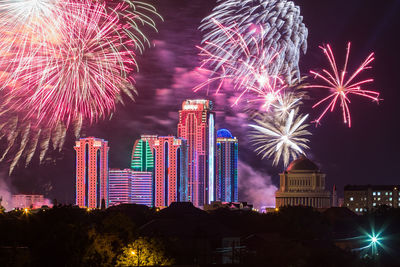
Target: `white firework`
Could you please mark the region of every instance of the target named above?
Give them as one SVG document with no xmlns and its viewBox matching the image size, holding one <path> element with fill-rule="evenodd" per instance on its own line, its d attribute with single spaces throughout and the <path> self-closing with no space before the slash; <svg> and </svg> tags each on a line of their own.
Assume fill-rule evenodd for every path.
<svg viewBox="0 0 400 267">
<path fill-rule="evenodd" d="M 308 124 L 304 123 L 308 116 L 309 115 L 297 115 L 296 110 L 292 109 L 285 120 L 283 120 L 273 117 L 268 114 L 260 119 L 255 119 L 256 124 L 250 124 L 249 126 L 254 129 L 250 136 L 251 140 L 256 147 L 255 152 L 263 155 L 262 158 L 273 158 L 273 165 L 277 165 L 281 159 L 285 167 L 288 165 L 290 158 L 295 159 L 301 154 L 305 155 L 303 149 L 307 149 L 309 148 L 307 144 L 310 141 L 305 137 L 312 134 L 307 130 Z"/>
<path fill-rule="evenodd" d="M 291 1 L 283 0 L 219 0 L 217 5 L 213 10 L 212 14 L 203 19 L 200 29 L 205 32 L 202 41 L 205 50 L 213 54 L 221 53 L 221 46 L 229 53 L 220 54 L 221 61 L 213 66 L 216 72 L 223 64 L 223 60 L 236 60 L 240 65 L 240 61 L 243 57 L 243 50 L 238 47 L 237 43 L 231 42 L 230 38 L 226 37 L 227 33 L 227 29 L 239 29 L 241 35 L 248 46 L 250 54 L 258 54 L 252 51 L 264 50 L 272 56 L 259 57 L 255 57 L 251 64 L 257 66 L 268 65 L 267 74 L 271 76 L 278 75 L 283 75 L 290 84 L 293 71 L 299 79 L 300 75 L 299 66 L 298 64 L 301 52 L 305 53 L 307 49 L 307 42 L 308 30 L 302 21 L 303 17 L 300 14 L 300 8 Z M 276 59 L 272 62 L 259 62 L 256 60 L 269 60 L 277 54 Z M 256 42 L 253 41 L 256 35 Z M 225 27 L 220 27 L 220 24 Z"/>
</svg>

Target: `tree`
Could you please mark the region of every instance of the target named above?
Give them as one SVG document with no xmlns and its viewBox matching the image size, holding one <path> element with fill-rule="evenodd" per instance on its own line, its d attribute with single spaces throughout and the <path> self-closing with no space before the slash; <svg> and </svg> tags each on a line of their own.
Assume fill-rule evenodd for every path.
<svg viewBox="0 0 400 267">
<path fill-rule="evenodd" d="M 133 242 L 129 244 L 124 248 L 122 254 L 118 258 L 117 262 L 117 266 L 148 266 L 161 265 L 163 266 L 168 265 L 172 265 L 173 261 L 165 255 L 164 248 L 162 244 L 158 239 L 144 237 L 140 237 Z"/>
<path fill-rule="evenodd" d="M 83 264 L 86 266 L 115 266 L 115 261 L 117 253 L 116 254 L 115 250 L 121 247 L 121 242 L 117 236 L 113 234 L 109 234 L 107 233 L 103 234 L 99 233 L 93 228 L 89 230 L 88 235 L 91 241 L 91 244 L 87 246 L 86 252 L 83 258 Z"/>
</svg>

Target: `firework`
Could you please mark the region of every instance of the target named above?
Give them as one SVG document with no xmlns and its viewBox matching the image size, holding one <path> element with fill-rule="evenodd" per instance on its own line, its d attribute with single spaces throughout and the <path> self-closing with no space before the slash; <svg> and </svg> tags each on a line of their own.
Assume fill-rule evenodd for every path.
<svg viewBox="0 0 400 267">
<path fill-rule="evenodd" d="M 202 41 L 204 45 L 204 49 L 220 58 L 220 62 L 213 62 L 213 71 L 219 70 L 225 61 L 239 62 L 237 64 L 241 65 L 240 61 L 243 57 L 247 57 L 245 50 L 240 48 L 237 43 L 232 42 L 231 38 L 227 38 L 231 29 L 237 28 L 242 37 L 242 41 L 247 44 L 246 52 L 253 55 L 257 54 L 257 50 L 261 50 L 270 55 L 265 57 L 254 57 L 251 65 L 266 66 L 266 73 L 271 76 L 283 75 L 285 79 L 290 83 L 291 75 L 294 71 L 299 79 L 300 73 L 298 64 L 301 50 L 305 54 L 307 47 L 307 42 L 308 30 L 302 22 L 302 17 L 300 14 L 300 8 L 291 1 L 283 0 L 220 0 L 211 15 L 203 19 L 200 29 L 205 32 Z M 278 53 L 274 62 L 267 62 L 277 53 Z M 221 27 L 214 22 L 217 21 L 221 24 L 230 26 L 225 27 Z"/>
<path fill-rule="evenodd" d="M 368 90 L 364 90 L 360 87 L 373 81 L 373 79 L 368 79 L 357 81 L 356 80 L 359 74 L 365 70 L 371 68 L 370 64 L 374 59 L 374 54 L 372 53 L 366 58 L 353 74 L 347 75 L 347 69 L 351 43 L 349 42 L 347 46 L 347 51 L 344 66 L 342 71 L 339 71 L 337 64 L 330 45 L 321 48 L 329 61 L 332 73 L 325 69 L 320 73 L 313 71 L 309 72 L 314 75 L 315 78 L 319 78 L 326 83 L 324 84 L 317 84 L 305 86 L 309 88 L 319 88 L 328 89 L 330 94 L 315 104 L 312 108 L 315 108 L 324 103 L 329 103 L 320 115 L 315 121 L 318 125 L 324 116 L 330 109 L 331 113 L 335 108 L 339 101 L 342 111 L 343 119 L 344 123 L 351 127 L 351 116 L 349 106 L 350 102 L 349 95 L 356 95 L 364 97 L 379 102 L 379 92 Z"/>
<path fill-rule="evenodd" d="M 283 79 L 277 75 L 270 75 L 268 72 L 268 65 L 273 63 L 279 55 L 278 53 L 272 54 L 262 49 L 260 45 L 259 49 L 251 50 L 249 48 L 250 43 L 245 42 L 243 36 L 237 27 L 228 28 L 217 21 L 213 20 L 216 25 L 223 31 L 230 44 L 242 52 L 242 57 L 238 59 L 232 56 L 223 59 L 220 55 L 232 55 L 225 47 L 221 47 L 217 44 L 206 42 L 205 47 L 198 47 L 200 51 L 200 55 L 203 59 L 199 70 L 204 70 L 210 74 L 210 78 L 205 81 L 194 88 L 195 92 L 215 82 L 219 83 L 216 90 L 217 94 L 223 86 L 224 82 L 231 82 L 235 91 L 239 91 L 239 95 L 236 98 L 234 105 L 238 104 L 242 98 L 246 98 L 250 102 L 263 102 L 261 109 L 268 111 L 272 103 L 276 101 L 287 86 Z M 211 68 L 215 65 L 220 66 L 220 69 L 216 71 Z M 256 36 L 260 33 L 254 33 L 255 37 L 251 41 L 257 42 Z M 267 64 L 259 64 L 262 62 Z"/>
<path fill-rule="evenodd" d="M 40 152 L 41 161 L 51 143 L 54 149 L 62 147 L 67 130 L 72 123 L 75 127 L 75 133 L 79 134 L 82 122 L 87 121 L 91 123 L 108 116 L 114 111 L 116 103 L 122 100 L 122 93 L 132 98 L 135 92 L 132 74 L 137 67 L 134 50 L 141 52 L 149 41 L 140 28 L 146 25 L 155 28 L 151 15 L 158 14 L 152 6 L 142 2 L 134 2 L 126 0 L 119 2 L 108 0 L 99 1 L 85 0 L 80 1 L 40 0 L 0 1 L 0 77 L 1 83 L 0 90 L 4 101 L 0 109 L 1 123 L 0 136 L 7 139 L 7 147 L 1 159 L 3 160 L 11 148 L 17 151 L 11 165 L 11 170 L 21 157 L 25 157 L 28 164 L 37 148 Z"/>
<path fill-rule="evenodd" d="M 277 165 L 282 158 L 284 166 L 287 166 L 290 158 L 294 159 L 298 156 L 304 153 L 303 149 L 308 149 L 308 139 L 305 137 L 312 134 L 307 130 L 308 124 L 304 123 L 308 116 L 309 115 L 298 115 L 296 110 L 292 109 L 284 120 L 278 118 L 272 117 L 268 114 L 261 117 L 261 119 L 255 119 L 256 124 L 251 124 L 249 125 L 253 130 L 250 136 L 251 140 L 256 147 L 255 151 L 259 154 L 263 154 L 262 158 L 273 158 L 273 164 Z"/>
</svg>

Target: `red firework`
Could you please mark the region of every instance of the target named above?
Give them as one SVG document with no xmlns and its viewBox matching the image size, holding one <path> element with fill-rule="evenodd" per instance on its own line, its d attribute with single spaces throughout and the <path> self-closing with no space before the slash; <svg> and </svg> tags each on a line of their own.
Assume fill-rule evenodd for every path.
<svg viewBox="0 0 400 267">
<path fill-rule="evenodd" d="M 320 78 L 327 84 L 319 84 L 304 86 L 310 88 L 320 88 L 329 89 L 330 94 L 312 106 L 314 108 L 326 102 L 329 103 L 318 118 L 314 122 L 319 124 L 322 118 L 329 110 L 332 112 L 336 106 L 337 102 L 340 102 L 344 123 L 351 127 L 351 116 L 349 107 L 350 101 L 349 97 L 351 94 L 365 97 L 375 101 L 379 101 L 379 92 L 368 90 L 364 90 L 360 87 L 374 81 L 371 78 L 359 81 L 355 81 L 358 75 L 363 71 L 371 68 L 370 64 L 374 59 L 374 53 L 371 53 L 348 79 L 347 76 L 347 68 L 351 43 L 349 42 L 347 46 L 347 51 L 343 69 L 340 73 L 331 48 L 329 44 L 324 47 L 320 47 L 328 59 L 332 70 L 332 73 L 325 69 L 320 73 L 313 71 L 309 72 L 314 75 L 314 78 Z"/>
</svg>

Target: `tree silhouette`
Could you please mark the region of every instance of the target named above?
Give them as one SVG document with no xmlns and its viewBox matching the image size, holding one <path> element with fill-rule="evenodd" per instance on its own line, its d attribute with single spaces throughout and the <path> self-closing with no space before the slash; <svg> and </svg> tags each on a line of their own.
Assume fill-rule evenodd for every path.
<svg viewBox="0 0 400 267">
<path fill-rule="evenodd" d="M 164 248 L 162 244 L 158 239 L 144 237 L 140 237 L 134 241 L 124 248 L 122 254 L 118 258 L 117 262 L 117 266 L 152 266 L 159 265 L 163 266 L 167 265 L 171 265 L 173 261 L 165 255 Z"/>
</svg>

